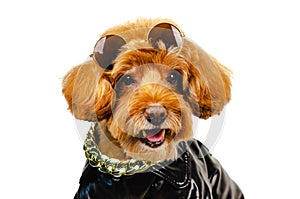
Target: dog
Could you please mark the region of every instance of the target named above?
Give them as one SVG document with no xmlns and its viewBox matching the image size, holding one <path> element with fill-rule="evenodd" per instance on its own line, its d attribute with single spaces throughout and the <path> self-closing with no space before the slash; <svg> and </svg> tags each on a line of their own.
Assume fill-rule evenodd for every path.
<svg viewBox="0 0 300 199">
<path fill-rule="evenodd" d="M 225 105 L 230 101 L 231 75 L 230 70 L 221 64 L 213 57 L 209 55 L 196 44 L 185 36 L 182 30 L 172 21 L 168 19 L 148 19 L 140 18 L 133 22 L 129 22 L 111 28 L 101 35 L 89 60 L 75 67 L 68 72 L 63 79 L 63 87 L 62 91 L 67 101 L 71 113 L 78 119 L 92 122 L 91 128 L 87 135 L 84 147 L 87 160 L 80 182 L 80 186 L 74 198 L 78 199 L 91 198 L 199 198 L 241 199 L 244 197 L 239 187 L 229 176 L 219 163 L 202 143 L 193 138 L 192 123 L 192 115 L 202 119 L 206 119 L 214 115 L 220 114 Z"/>
</svg>

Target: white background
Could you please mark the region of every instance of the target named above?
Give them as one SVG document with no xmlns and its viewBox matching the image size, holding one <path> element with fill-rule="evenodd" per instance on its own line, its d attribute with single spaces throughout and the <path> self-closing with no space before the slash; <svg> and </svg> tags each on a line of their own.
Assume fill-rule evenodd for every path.
<svg viewBox="0 0 300 199">
<path fill-rule="evenodd" d="M 226 120 L 220 140 L 212 152 L 242 189 L 247 199 L 272 198 L 299 198 L 300 163 L 299 158 L 299 120 L 300 102 L 299 87 L 300 20 L 299 4 L 296 0 L 272 1 L 255 0 L 249 1 L 234 0 L 211 1 L 165 1 L 161 0 L 141 1 L 76 1 L 51 0 L 46 1 L 22 0 L 12 0 L 0 2 L 0 55 L 1 59 L 0 68 L 0 123 L 0 145 L 1 161 L 0 166 L 1 198 L 72 198 L 78 187 L 78 183 L 85 160 L 80 139 L 76 131 L 74 119 L 66 109 L 67 105 L 61 93 L 61 78 L 71 67 L 84 61 L 91 51 L 100 34 L 109 27 L 140 16 L 149 17 L 166 17 L 175 20 L 185 32 L 187 36 L 195 41 L 209 53 L 213 55 L 234 71 L 232 102 L 226 107 Z"/>
</svg>

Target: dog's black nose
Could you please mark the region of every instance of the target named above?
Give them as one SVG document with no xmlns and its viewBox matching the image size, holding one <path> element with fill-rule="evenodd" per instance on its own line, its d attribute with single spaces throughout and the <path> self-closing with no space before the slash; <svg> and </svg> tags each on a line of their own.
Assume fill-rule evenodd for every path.
<svg viewBox="0 0 300 199">
<path fill-rule="evenodd" d="M 167 112 L 165 108 L 163 106 L 159 105 L 151 105 L 145 110 L 144 115 L 146 117 L 147 121 L 154 125 L 159 125 L 164 122 L 167 116 Z"/>
</svg>

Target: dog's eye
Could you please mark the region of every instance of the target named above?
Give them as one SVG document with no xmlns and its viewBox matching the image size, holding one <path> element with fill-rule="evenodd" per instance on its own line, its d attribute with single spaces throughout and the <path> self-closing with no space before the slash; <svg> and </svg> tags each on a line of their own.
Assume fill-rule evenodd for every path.
<svg viewBox="0 0 300 199">
<path fill-rule="evenodd" d="M 122 82 L 127 86 L 132 85 L 136 82 L 135 81 L 131 75 L 124 75 L 122 78 Z"/>
<path fill-rule="evenodd" d="M 181 80 L 181 75 L 178 73 L 180 72 L 174 71 L 172 72 L 171 72 L 167 78 L 167 80 L 170 84 L 174 85 L 178 84 Z"/>
</svg>

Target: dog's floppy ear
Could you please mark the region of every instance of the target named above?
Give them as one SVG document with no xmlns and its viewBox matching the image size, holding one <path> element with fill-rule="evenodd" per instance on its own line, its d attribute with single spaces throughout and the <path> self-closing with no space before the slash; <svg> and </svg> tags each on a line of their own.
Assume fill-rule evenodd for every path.
<svg viewBox="0 0 300 199">
<path fill-rule="evenodd" d="M 148 35 L 148 40 L 151 41 L 152 46 L 155 48 L 159 48 L 158 45 L 159 41 L 163 42 L 165 45 L 166 49 L 169 49 L 171 46 L 176 47 L 182 46 L 182 35 L 178 28 L 173 25 L 169 23 L 162 23 L 158 24 L 151 29 Z"/>
<path fill-rule="evenodd" d="M 121 47 L 125 44 L 126 44 L 125 40 L 121 37 L 117 35 L 106 35 L 108 36 L 101 37 L 95 45 L 93 54 L 94 58 L 94 59 L 98 64 L 101 67 L 105 69 L 110 70 L 112 69 L 112 62 L 114 61 L 118 54 Z"/>
<path fill-rule="evenodd" d="M 111 85 L 103 76 L 105 71 L 101 68 L 92 60 L 77 66 L 72 69 L 64 76 L 62 86 L 63 87 L 62 91 L 68 103 L 68 107 L 74 116 L 78 119 L 89 121 L 99 121 L 105 118 L 111 114 L 111 98 L 113 91 Z"/>
<path fill-rule="evenodd" d="M 189 81 L 190 87 L 187 96 L 188 96 L 188 100 L 192 108 L 195 115 L 201 118 L 206 119 L 212 116 L 220 113 L 226 104 L 230 101 L 231 95 L 231 83 L 230 79 L 231 75 L 231 71 L 227 68 L 221 64 L 213 57 L 209 55 L 197 45 L 189 41 L 185 41 L 186 46 L 184 46 L 182 54 L 183 53 L 188 60 L 190 60 L 190 74 Z"/>
</svg>

